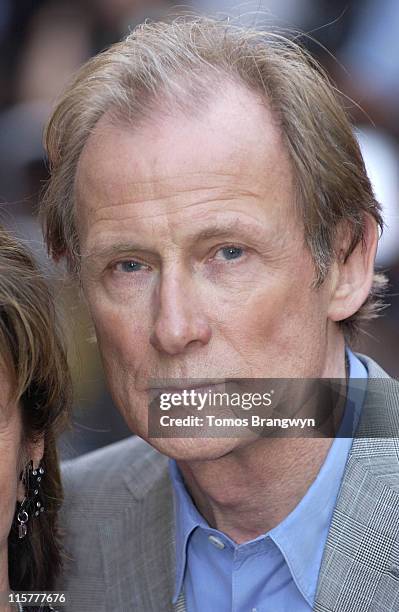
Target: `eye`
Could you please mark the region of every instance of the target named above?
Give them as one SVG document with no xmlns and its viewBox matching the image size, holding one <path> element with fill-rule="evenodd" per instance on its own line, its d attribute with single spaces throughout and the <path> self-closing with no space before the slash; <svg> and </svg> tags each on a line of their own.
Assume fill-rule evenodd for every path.
<svg viewBox="0 0 399 612">
<path fill-rule="evenodd" d="M 220 259 L 221 258 L 225 260 L 233 260 L 238 259 L 243 256 L 244 250 L 242 247 L 235 246 L 234 245 L 230 246 L 224 247 L 218 250 L 215 257 L 216 258 Z M 217 256 L 220 254 L 220 257 Z"/>
<path fill-rule="evenodd" d="M 122 261 L 115 264 L 114 269 L 118 272 L 128 273 L 140 271 L 145 268 L 144 264 L 141 263 L 134 260 L 128 260 L 126 261 Z"/>
</svg>

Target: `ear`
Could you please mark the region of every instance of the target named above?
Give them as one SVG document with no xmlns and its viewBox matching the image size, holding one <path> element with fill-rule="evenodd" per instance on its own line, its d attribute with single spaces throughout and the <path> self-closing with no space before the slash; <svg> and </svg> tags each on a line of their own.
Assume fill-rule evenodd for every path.
<svg viewBox="0 0 399 612">
<path fill-rule="evenodd" d="M 44 452 L 44 437 L 42 436 L 36 441 L 27 443 L 26 450 L 24 454 L 22 477 L 18 483 L 17 498 L 20 503 L 26 496 L 25 485 L 23 481 L 23 475 L 27 464 L 32 460 L 34 468 L 37 468 L 43 458 Z"/>
<path fill-rule="evenodd" d="M 365 214 L 364 238 L 348 257 L 344 260 L 345 247 L 349 245 L 347 239 L 341 239 L 341 244 L 338 253 L 337 261 L 333 265 L 333 275 L 332 292 L 328 312 L 329 320 L 337 322 L 346 319 L 356 313 L 366 300 L 371 290 L 374 272 L 374 264 L 378 241 L 378 230 L 376 222 L 371 215 Z"/>
</svg>

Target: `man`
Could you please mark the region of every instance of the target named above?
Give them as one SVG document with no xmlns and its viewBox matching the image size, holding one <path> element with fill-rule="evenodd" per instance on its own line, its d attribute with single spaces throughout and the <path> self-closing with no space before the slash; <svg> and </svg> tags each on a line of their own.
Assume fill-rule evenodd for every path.
<svg viewBox="0 0 399 612">
<path fill-rule="evenodd" d="M 391 611 L 399 609 L 399 527 L 398 388 L 370 358 L 355 355 L 345 345 L 362 320 L 376 313 L 376 294 L 384 280 L 373 272 L 380 216 L 356 141 L 331 85 L 302 49 L 277 35 L 255 32 L 205 18 L 187 19 L 142 25 L 123 41 L 84 66 L 62 98 L 47 128 L 46 145 L 53 173 L 43 203 L 46 236 L 53 258 L 64 258 L 80 282 L 92 316 L 108 382 L 114 400 L 132 431 L 145 441 L 135 437 L 73 461 L 65 467 L 67 552 L 70 560 L 60 587 L 69 590 L 72 610 L 197 611 Z M 360 420 L 355 439 L 351 437 L 229 436 L 153 437 L 148 426 L 148 395 L 183 389 L 186 380 L 309 379 L 346 379 L 367 383 L 354 401 Z"/>
</svg>

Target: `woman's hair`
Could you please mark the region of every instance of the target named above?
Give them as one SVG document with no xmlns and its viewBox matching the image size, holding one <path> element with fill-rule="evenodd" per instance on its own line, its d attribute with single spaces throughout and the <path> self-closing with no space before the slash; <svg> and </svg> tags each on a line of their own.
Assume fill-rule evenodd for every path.
<svg viewBox="0 0 399 612">
<path fill-rule="evenodd" d="M 42 464 L 45 471 L 42 480 L 41 492 L 45 511 L 38 516 L 29 516 L 28 535 L 19 541 L 15 517 L 8 540 L 10 588 L 16 590 L 49 590 L 53 588 L 61 566 L 61 554 L 57 520 L 57 515 L 62 499 L 62 490 L 56 442 L 57 435 L 66 424 L 71 402 L 71 385 L 65 350 L 57 321 L 51 294 L 29 252 L 0 226 L 0 351 L 1 365 L 10 376 L 12 383 L 13 396 L 21 408 L 23 436 L 22 444 L 26 445 L 44 437 L 44 453 Z"/>
</svg>

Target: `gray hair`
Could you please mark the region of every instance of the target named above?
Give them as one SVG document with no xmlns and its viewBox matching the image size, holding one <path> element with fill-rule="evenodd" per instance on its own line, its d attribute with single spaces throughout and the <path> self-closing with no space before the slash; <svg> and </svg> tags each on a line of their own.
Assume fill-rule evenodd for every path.
<svg viewBox="0 0 399 612">
<path fill-rule="evenodd" d="M 374 196 L 357 141 L 337 93 L 324 71 L 306 50 L 282 34 L 239 27 L 232 22 L 192 16 L 177 18 L 170 22 L 147 22 L 135 28 L 127 38 L 91 59 L 81 68 L 62 96 L 46 128 L 45 143 L 51 170 L 51 176 L 42 200 L 41 212 L 49 251 L 56 260 L 65 256 L 70 270 L 78 274 L 80 265 L 79 244 L 74 215 L 74 181 L 80 153 L 101 116 L 108 112 L 114 119 L 128 121 L 133 128 L 154 112 L 165 112 L 172 106 L 186 112 L 203 109 L 206 102 L 215 92 L 214 84 L 229 79 L 243 84 L 265 100 L 278 122 L 292 166 L 297 191 L 295 203 L 303 219 L 305 240 L 313 258 L 316 272 L 315 287 L 322 284 L 335 257 L 336 234 L 343 223 L 351 238 L 346 257 L 364 240 L 365 214 L 371 215 L 382 231 L 381 208 Z M 381 308 L 379 296 L 387 281 L 381 273 L 375 273 L 373 287 L 367 300 L 355 314 L 340 323 L 347 337 L 352 335 L 361 321 L 375 317 Z"/>
</svg>

